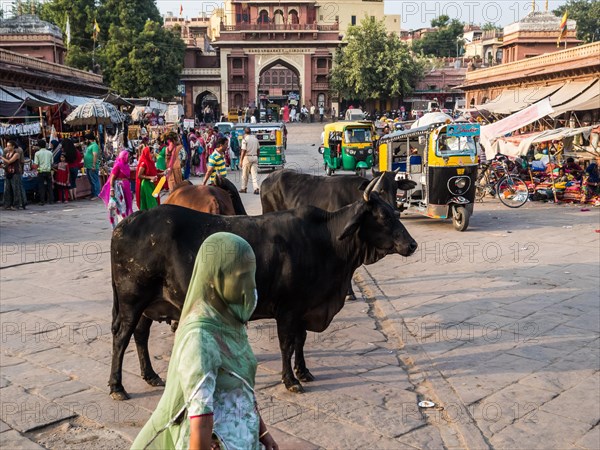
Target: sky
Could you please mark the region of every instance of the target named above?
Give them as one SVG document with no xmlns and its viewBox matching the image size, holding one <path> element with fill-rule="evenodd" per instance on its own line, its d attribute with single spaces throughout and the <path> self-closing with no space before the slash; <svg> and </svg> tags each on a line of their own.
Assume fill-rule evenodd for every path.
<svg viewBox="0 0 600 450">
<path fill-rule="evenodd" d="M 471 0 L 460 1 L 444 0 L 435 1 L 431 0 L 384 0 L 384 10 L 386 14 L 401 14 L 401 28 L 407 30 L 430 26 L 431 20 L 442 13 L 466 23 L 485 24 L 489 21 L 501 27 L 519 20 L 532 11 L 532 0 L 487 0 L 483 1 Z M 223 7 L 224 2 L 217 0 L 158 0 L 157 4 L 160 11 L 164 16 L 170 10 L 175 16 L 179 15 L 180 6 L 183 7 L 183 17 L 197 17 L 201 12 L 210 13 L 216 9 Z M 550 11 L 567 2 L 565 0 L 548 0 Z M 0 0 L 0 5 L 5 11 L 9 11 L 12 1 L 6 0 Z M 545 9 L 545 0 L 535 0 L 536 9 L 541 10 Z"/>
<path fill-rule="evenodd" d="M 440 15 L 445 14 L 466 23 L 484 24 L 490 22 L 503 26 L 519 20 L 532 11 L 532 0 L 488 0 L 484 1 L 468 0 L 462 1 L 442 0 L 438 1 L 428 0 L 384 0 L 384 10 L 386 14 L 401 14 L 401 28 L 408 30 L 429 26 L 432 19 Z M 195 17 L 202 11 L 209 13 L 223 6 L 223 1 L 158 0 L 157 3 L 160 10 L 163 14 L 170 10 L 175 16 L 179 15 L 180 6 L 183 6 L 183 17 Z M 549 0 L 549 11 L 553 10 L 567 1 L 565 0 Z M 536 0 L 536 9 L 542 11 L 545 7 L 545 0 Z"/>
</svg>

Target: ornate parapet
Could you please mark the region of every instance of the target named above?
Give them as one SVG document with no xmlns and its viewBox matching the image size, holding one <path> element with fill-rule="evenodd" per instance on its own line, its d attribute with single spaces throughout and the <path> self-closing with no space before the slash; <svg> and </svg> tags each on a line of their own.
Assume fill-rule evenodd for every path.
<svg viewBox="0 0 600 450">
<path fill-rule="evenodd" d="M 537 76 L 548 76 L 552 74 L 564 73 L 569 70 L 584 69 L 597 70 L 600 74 L 600 41 L 564 50 L 555 52 L 487 68 L 472 70 L 467 72 L 464 88 L 467 89 L 488 84 L 509 82 L 519 78 L 529 78 Z"/>
</svg>

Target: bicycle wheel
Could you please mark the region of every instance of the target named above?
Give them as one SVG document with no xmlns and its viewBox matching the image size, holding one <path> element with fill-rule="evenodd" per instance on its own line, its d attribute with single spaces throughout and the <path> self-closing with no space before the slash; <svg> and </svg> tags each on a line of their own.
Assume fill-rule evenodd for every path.
<svg viewBox="0 0 600 450">
<path fill-rule="evenodd" d="M 475 197 L 477 201 L 482 202 L 485 196 L 488 191 L 489 180 L 489 176 L 487 171 L 479 176 L 475 183 L 476 190 Z"/>
<path fill-rule="evenodd" d="M 529 194 L 528 188 L 524 181 L 514 176 L 505 176 L 498 181 L 497 189 L 498 195 L 501 202 L 508 207 L 513 208 L 517 208 L 523 205 L 527 202 Z"/>
</svg>

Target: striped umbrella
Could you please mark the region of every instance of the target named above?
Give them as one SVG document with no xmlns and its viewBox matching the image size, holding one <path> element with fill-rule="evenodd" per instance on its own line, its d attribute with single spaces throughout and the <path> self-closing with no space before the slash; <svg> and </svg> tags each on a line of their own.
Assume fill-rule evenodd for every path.
<svg viewBox="0 0 600 450">
<path fill-rule="evenodd" d="M 99 100 L 93 100 L 91 101 L 79 106 L 72 111 L 64 121 L 67 124 L 72 125 L 99 125 L 97 124 L 107 125 L 113 123 L 119 123 L 126 120 L 126 115 L 122 113 L 112 104 Z"/>
</svg>

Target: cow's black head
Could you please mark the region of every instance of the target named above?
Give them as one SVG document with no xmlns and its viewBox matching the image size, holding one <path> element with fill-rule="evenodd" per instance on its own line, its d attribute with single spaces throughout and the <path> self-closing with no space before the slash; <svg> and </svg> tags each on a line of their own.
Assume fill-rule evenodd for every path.
<svg viewBox="0 0 600 450">
<path fill-rule="evenodd" d="M 378 193 L 381 198 L 388 203 L 394 206 L 396 205 L 397 190 L 410 190 L 416 188 L 416 184 L 413 180 L 403 179 L 397 180 L 396 178 L 398 170 L 394 171 L 388 171 L 384 172 L 380 175 L 377 189 L 372 191 Z M 365 180 L 363 184 L 359 188 L 359 190 L 366 190 L 369 185 L 369 181 Z"/>
<path fill-rule="evenodd" d="M 364 260 L 365 264 L 373 263 L 390 253 L 398 253 L 404 256 L 410 256 L 417 248 L 417 244 L 399 220 L 399 213 L 392 205 L 379 194 L 380 185 L 383 181 L 381 176 L 372 180 L 365 190 L 362 201 L 355 204 L 354 215 L 345 227 L 338 239 L 343 240 L 356 234 L 364 251 L 365 256 Z"/>
</svg>

